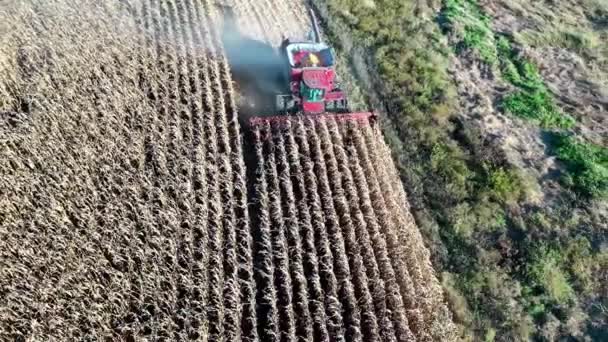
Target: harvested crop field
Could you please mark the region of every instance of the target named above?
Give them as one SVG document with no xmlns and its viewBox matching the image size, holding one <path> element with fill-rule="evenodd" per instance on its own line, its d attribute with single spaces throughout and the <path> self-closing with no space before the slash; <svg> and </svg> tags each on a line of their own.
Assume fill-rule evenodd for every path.
<svg viewBox="0 0 608 342">
<path fill-rule="evenodd" d="M 406 199 L 379 131 L 364 123 L 298 119 L 276 126 L 265 125 L 255 130 L 258 165 L 256 196 L 258 200 L 260 247 L 260 264 L 264 266 L 259 275 L 269 287 L 259 304 L 266 315 L 258 317 L 266 328 L 261 333 L 265 339 L 279 331 L 318 340 L 336 339 L 357 340 L 421 340 L 437 339 L 449 330 L 449 326 L 442 326 L 447 320 L 440 289 L 430 265 L 428 253 L 408 211 Z"/>
<path fill-rule="evenodd" d="M 279 127 L 261 126 L 248 133 L 243 143 L 235 86 L 221 39 L 222 8 L 210 0 L 72 1 L 68 0 L 7 2 L 0 9 L 0 297 L 0 340 L 147 339 L 230 341 L 237 340 L 352 340 L 369 341 L 444 340 L 451 336 L 451 322 L 425 246 L 408 209 L 407 199 L 379 129 L 368 124 L 296 118 Z M 231 3 L 241 25 L 259 25 L 266 41 L 278 44 L 283 28 L 291 26 L 291 14 L 298 18 L 291 35 L 306 31 L 305 6 L 281 0 Z M 278 20 L 263 15 L 263 8 L 275 8 Z"/>
</svg>

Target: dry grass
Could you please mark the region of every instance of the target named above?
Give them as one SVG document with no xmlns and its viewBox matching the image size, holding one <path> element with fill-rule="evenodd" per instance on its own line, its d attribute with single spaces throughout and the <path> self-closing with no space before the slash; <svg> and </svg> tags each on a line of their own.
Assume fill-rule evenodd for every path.
<svg viewBox="0 0 608 342">
<path fill-rule="evenodd" d="M 568 0 L 556 2 L 513 0 L 496 0 L 480 2 L 493 19 L 493 27 L 496 32 L 513 36 L 514 40 L 523 50 L 523 55 L 539 67 L 540 73 L 549 90 L 555 95 L 558 105 L 566 112 L 577 119 L 576 130 L 588 140 L 596 143 L 605 145 L 607 139 L 606 126 L 606 118 L 608 98 L 608 52 L 606 22 L 608 15 L 608 4 L 604 1 L 590 0 L 580 1 Z"/>
</svg>

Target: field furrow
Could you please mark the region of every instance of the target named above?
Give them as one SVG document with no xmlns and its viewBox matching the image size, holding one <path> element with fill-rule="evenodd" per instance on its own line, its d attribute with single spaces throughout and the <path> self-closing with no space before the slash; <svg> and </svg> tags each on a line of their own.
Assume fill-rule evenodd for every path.
<svg viewBox="0 0 608 342">
<path fill-rule="evenodd" d="M 300 149 L 296 142 L 293 125 L 290 122 L 285 133 L 287 142 L 286 151 L 288 158 L 289 171 L 292 177 L 292 189 L 294 193 L 298 215 L 299 232 L 302 243 L 303 260 L 305 276 L 309 287 L 308 291 L 310 312 L 314 330 L 314 340 L 319 341 L 328 341 L 329 339 L 326 323 L 325 300 L 324 291 L 321 285 L 319 266 L 319 259 L 317 255 L 317 250 L 308 200 L 307 185 L 301 168 Z M 329 303 L 337 299 L 334 297 L 329 297 L 327 301 Z"/>
<path fill-rule="evenodd" d="M 325 215 L 325 229 L 327 231 L 331 249 L 334 253 L 334 269 L 336 273 L 336 277 L 341 285 L 338 293 L 343 302 L 345 336 L 347 340 L 352 341 L 362 339 L 360 327 L 360 314 L 354 289 L 346 249 L 339 222 L 338 214 L 333 202 L 333 194 L 330 188 L 326 164 L 324 160 L 324 155 L 317 131 L 317 126 L 312 121 L 307 130 L 307 134 L 311 148 L 311 156 L 313 160 L 315 174 L 318 180 L 318 189 Z M 322 121 L 316 124 L 323 125 Z"/>
<path fill-rule="evenodd" d="M 385 201 L 391 213 L 398 229 L 395 233 L 400 235 L 398 239 L 401 243 L 398 246 L 404 255 L 406 261 L 409 265 L 408 270 L 412 275 L 412 279 L 418 294 L 426 297 L 427 293 L 423 292 L 428 290 L 432 284 L 426 282 L 431 279 L 432 273 L 429 268 L 424 268 L 424 258 L 419 258 L 418 254 L 414 248 L 415 244 L 422 241 L 416 239 L 414 234 L 411 234 L 412 230 L 413 221 L 407 222 L 404 214 L 407 209 L 399 207 L 396 202 L 397 197 L 406 204 L 406 199 L 401 197 L 399 189 L 393 188 L 389 180 L 397 174 L 390 175 L 385 165 L 381 165 L 378 169 L 378 176 L 379 184 L 384 193 L 391 192 L 395 195 L 386 197 Z M 383 142 L 379 142 L 377 138 L 378 133 L 368 128 L 362 132 L 372 160 L 379 163 L 388 159 L 383 154 L 387 152 L 386 148 L 382 149 Z M 429 256 L 425 255 L 428 261 Z M 400 191 L 403 192 L 403 186 Z"/>
<path fill-rule="evenodd" d="M 152 94 L 154 103 L 152 105 L 155 110 L 153 118 L 153 124 L 152 128 L 153 136 L 146 140 L 146 152 L 148 156 L 146 160 L 150 167 L 157 177 L 162 179 L 168 175 L 168 172 L 164 166 L 166 165 L 166 159 L 164 153 L 164 148 L 165 142 L 163 132 L 163 125 L 162 120 L 166 114 L 167 110 L 164 101 L 166 97 L 166 89 L 162 84 L 162 80 L 159 71 L 162 65 L 166 64 L 164 51 L 159 42 L 161 38 L 161 33 L 159 27 L 159 22 L 153 0 L 148 0 L 143 3 L 143 13 L 146 23 L 146 32 L 150 36 L 151 49 L 155 51 L 154 58 L 158 63 L 150 66 L 156 72 L 149 76 L 152 80 L 153 84 Z"/>
<path fill-rule="evenodd" d="M 266 141 L 264 153 L 266 157 L 266 181 L 268 185 L 269 207 L 271 223 L 271 232 L 275 270 L 275 286 L 277 289 L 280 335 L 281 341 L 295 341 L 295 322 L 292 293 L 292 281 L 290 272 L 290 261 L 288 251 L 288 246 L 285 234 L 285 224 L 283 212 L 281 204 L 281 195 L 275 156 L 275 146 L 272 138 Z M 271 131 L 265 131 L 264 134 L 269 134 Z"/>
<path fill-rule="evenodd" d="M 223 247 L 225 280 L 224 287 L 224 303 L 225 307 L 224 326 L 224 336 L 227 340 L 240 339 L 241 323 L 240 291 L 239 286 L 236 247 L 236 225 L 232 159 L 232 149 L 229 141 L 234 140 L 229 137 L 225 97 L 229 96 L 224 88 L 224 82 L 225 74 L 221 74 L 220 63 L 222 57 L 218 34 L 214 27 L 216 24 L 214 20 L 216 13 L 215 5 L 206 0 L 203 5 L 206 9 L 210 33 L 210 44 L 207 52 L 211 55 L 212 86 L 215 91 L 214 96 L 217 120 L 216 124 L 219 153 L 221 156 L 218 161 L 219 165 L 219 170 L 221 200 L 224 205 L 223 218 L 224 234 L 225 238 Z"/>
<path fill-rule="evenodd" d="M 176 149 L 178 161 L 176 167 L 176 205 L 180 210 L 178 231 L 175 269 L 179 272 L 176 281 L 177 300 L 174 319 L 179 331 L 175 335 L 176 339 L 183 339 L 192 334 L 192 316 L 187 313 L 192 311 L 190 306 L 192 294 L 194 288 L 192 267 L 193 251 L 193 237 L 192 226 L 194 214 L 193 207 L 193 193 L 191 184 L 193 165 L 190 151 L 193 149 L 192 140 L 193 130 L 191 112 L 194 106 L 191 100 L 193 93 L 189 79 L 192 72 L 191 61 L 188 57 L 187 45 L 191 38 L 184 28 L 186 21 L 184 10 L 181 2 L 176 3 L 168 2 L 167 7 L 169 17 L 171 24 L 172 39 L 175 44 L 175 52 L 177 56 L 176 95 L 174 101 L 174 106 L 177 110 L 178 131 L 175 133 L 178 137 Z"/>
<path fill-rule="evenodd" d="M 312 323 L 309 310 L 308 283 L 304 273 L 302 244 L 301 240 L 300 231 L 302 231 L 298 218 L 296 206 L 296 200 L 293 187 L 291 173 L 285 139 L 284 135 L 279 135 L 275 146 L 278 174 L 278 178 L 281 189 L 281 203 L 283 212 L 285 215 L 285 227 L 288 244 L 288 248 L 290 264 L 290 271 L 293 287 L 293 304 L 295 312 L 296 326 L 296 333 L 299 340 L 309 341 L 313 339 Z"/>
<path fill-rule="evenodd" d="M 270 206 L 269 202 L 268 187 L 266 179 L 266 165 L 262 140 L 267 128 L 258 129 L 254 130 L 255 148 L 258 165 L 256 173 L 256 186 L 255 184 L 257 219 L 257 230 L 253 233 L 258 235 L 255 251 L 257 294 L 256 298 L 258 305 L 257 311 L 258 319 L 258 332 L 259 336 L 262 341 L 279 341 L 279 323 L 277 307 L 277 291 L 274 285 L 274 279 L 275 267 L 273 261 L 273 247 L 271 233 Z"/>
<path fill-rule="evenodd" d="M 301 167 L 304 173 L 304 178 L 307 190 L 308 204 L 311 214 L 311 218 L 319 262 L 319 273 L 321 278 L 321 282 L 326 295 L 325 301 L 327 320 L 327 328 L 330 336 L 330 340 L 344 341 L 344 330 L 342 312 L 342 303 L 343 297 L 338 297 L 343 285 L 339 283 L 335 272 L 334 274 L 334 259 L 325 228 L 325 215 L 323 210 L 320 196 L 317 191 L 317 178 L 314 171 L 315 165 L 310 150 L 305 123 L 301 120 L 297 120 L 296 127 L 296 140 L 300 148 L 301 160 Z"/>
<path fill-rule="evenodd" d="M 339 153 L 339 146 L 335 144 L 329 133 L 328 125 L 336 125 L 335 121 L 329 120 L 320 122 L 319 127 L 319 138 L 321 145 L 321 149 L 324 153 L 326 167 L 329 179 L 331 179 L 330 186 L 335 207 L 339 217 L 339 227 L 341 228 L 345 243 L 346 254 L 348 257 L 349 266 L 351 270 L 356 299 L 361 312 L 361 321 L 363 332 L 363 339 L 366 341 L 375 341 L 379 340 L 378 324 L 369 289 L 368 279 L 362 259 L 360 247 L 356 237 L 353 222 L 353 214 L 345 193 L 343 177 L 347 176 L 342 168 L 348 164 L 338 164 L 336 154 Z"/>
<path fill-rule="evenodd" d="M 222 122 L 221 129 L 222 143 L 224 147 L 224 153 L 229 156 L 225 159 L 226 167 L 230 172 L 229 184 L 232 189 L 232 196 L 230 202 L 233 218 L 232 226 L 234 230 L 236 261 L 234 278 L 237 282 L 234 288 L 239 295 L 239 299 L 236 311 L 240 315 L 238 325 L 241 333 L 240 340 L 257 341 L 257 335 L 255 309 L 255 281 L 253 275 L 252 239 L 250 227 L 248 205 L 247 200 L 248 192 L 247 188 L 246 171 L 243 154 L 241 135 L 238 119 L 238 110 L 235 98 L 235 92 L 228 62 L 223 50 L 220 34 L 216 29 L 211 31 L 215 31 L 214 44 L 221 52 L 216 57 L 218 72 L 224 99 L 224 111 L 221 116 Z"/>
<path fill-rule="evenodd" d="M 201 64 L 203 68 L 202 86 L 204 90 L 203 121 L 204 142 L 206 146 L 206 154 L 204 158 L 204 164 L 207 170 L 208 210 L 207 220 L 208 242 L 208 261 L 207 270 L 208 274 L 207 301 L 207 331 L 209 340 L 222 340 L 224 335 L 224 316 L 225 312 L 224 293 L 225 280 L 224 267 L 224 246 L 225 232 L 224 209 L 221 190 L 222 182 L 217 176 L 221 167 L 222 155 L 219 150 L 217 135 L 218 113 L 223 112 L 223 108 L 218 107 L 214 97 L 220 94 L 217 89 L 213 88 L 214 77 L 213 64 L 213 57 L 205 53 Z M 200 37 L 203 45 L 211 43 L 211 32 L 202 24 L 200 30 Z M 198 3 L 195 7 L 197 20 L 208 22 L 206 9 Z"/>
<path fill-rule="evenodd" d="M 392 203 L 393 207 L 397 212 L 402 214 L 406 222 L 402 227 L 402 229 L 398 232 L 404 236 L 409 236 L 413 242 L 412 245 L 420 246 L 424 244 L 422 236 L 420 232 L 415 225 L 415 220 L 411 213 L 410 206 L 404 189 L 401 183 L 396 169 L 394 163 L 387 163 L 382 165 L 381 172 L 385 175 L 383 179 L 387 183 L 382 185 L 388 190 L 397 194 L 393 199 L 394 203 Z M 430 254 L 428 248 L 419 248 L 415 250 L 423 270 L 423 275 L 427 281 L 436 300 L 440 300 L 441 287 L 436 283 L 436 279 L 433 275 L 433 268 L 430 259 Z M 391 153 L 388 146 L 384 142 L 377 139 L 368 139 L 368 141 L 378 153 L 379 160 L 388 161 L 392 160 Z M 370 130 L 365 133 L 373 136 L 381 133 Z"/>
<path fill-rule="evenodd" d="M 347 153 L 348 145 L 352 146 L 351 134 L 334 123 L 330 123 L 330 130 L 336 149 L 336 157 L 341 166 L 340 171 L 344 178 L 344 184 L 354 223 L 356 240 L 360 247 L 362 257 L 368 279 L 369 287 L 376 315 L 380 333 L 384 341 L 395 341 L 395 334 L 392 313 L 399 314 L 399 310 L 392 309 L 392 312 L 387 306 L 387 293 L 385 289 L 385 281 L 381 276 L 374 249 L 368 230 L 368 220 L 375 220 L 374 213 L 368 206 L 363 206 L 362 197 L 368 196 L 367 188 L 362 182 L 362 171 L 353 172 L 350 168 L 353 164 L 354 155 Z M 397 325 L 405 323 L 397 315 Z"/>
<path fill-rule="evenodd" d="M 191 294 L 191 337 L 199 338 L 207 336 L 208 332 L 207 294 L 208 284 L 208 272 L 209 258 L 208 245 L 209 233 L 208 228 L 209 212 L 208 171 L 205 162 L 207 151 L 207 137 L 205 133 L 205 122 L 212 111 L 210 100 L 206 96 L 209 92 L 206 76 L 204 59 L 199 56 L 198 45 L 203 39 L 203 33 L 194 23 L 199 21 L 198 8 L 192 0 L 188 0 L 183 10 L 187 18 L 184 29 L 188 38 L 187 43 L 189 62 L 189 69 L 191 73 L 189 82 L 193 91 L 191 102 L 193 133 L 193 143 L 192 158 L 193 168 L 191 181 L 195 196 L 194 207 L 194 215 L 192 243 L 194 248 L 193 253 L 192 279 L 193 287 Z"/>
<path fill-rule="evenodd" d="M 175 123 L 171 95 L 174 90 L 176 72 L 172 49 L 165 43 L 168 39 L 167 27 L 163 15 L 165 15 L 161 1 L 148 1 L 148 12 L 151 18 L 158 64 L 154 67 L 158 68 L 155 74 L 158 98 L 156 103 L 157 115 L 155 120 L 154 137 L 149 140 L 149 148 L 153 154 L 152 165 L 155 174 L 151 192 L 153 201 L 159 204 L 162 215 L 155 222 L 155 235 L 159 235 L 164 242 L 155 247 L 159 249 L 161 262 L 159 266 L 163 269 L 174 269 L 176 262 L 176 228 L 177 215 L 174 205 L 174 199 L 169 191 L 170 184 L 172 184 L 176 160 L 171 146 L 175 146 L 171 139 L 176 136 L 172 133 L 172 127 Z M 159 274 L 155 279 L 155 292 L 158 297 L 159 309 L 174 311 L 177 303 L 176 281 L 172 274 L 167 274 L 155 272 Z M 155 317 L 153 333 L 167 337 L 174 337 L 175 331 L 175 317 L 171 315 L 161 315 Z"/>
<path fill-rule="evenodd" d="M 386 248 L 387 256 L 391 263 L 395 281 L 396 281 L 400 296 L 396 292 L 393 297 L 396 302 L 395 304 L 402 308 L 404 304 L 410 314 L 416 314 L 417 311 L 411 309 L 413 305 L 407 305 L 412 301 L 417 299 L 417 295 L 402 255 L 403 251 L 399 248 L 396 235 L 396 227 L 388 211 L 384 200 L 384 196 L 391 196 L 391 194 L 383 194 L 380 188 L 377 174 L 374 162 L 370 160 L 368 150 L 361 132 L 358 130 L 352 130 L 354 142 L 362 168 L 363 168 L 369 191 L 372 207 L 378 218 L 379 233 L 383 238 L 382 244 L 383 249 Z M 407 318 L 411 325 L 418 322 L 417 317 Z M 424 331 L 415 331 L 422 336 L 427 333 Z M 412 332 L 404 330 L 405 338 Z M 417 328 L 414 324 L 412 327 Z"/>
<path fill-rule="evenodd" d="M 246 168 L 242 156 L 243 150 L 241 145 L 239 124 L 237 118 L 238 114 L 234 97 L 234 93 L 225 56 L 222 63 L 223 79 L 225 83 L 226 95 L 228 99 L 227 108 L 227 114 L 230 118 L 227 137 L 237 137 L 230 140 L 231 148 L 230 157 L 233 169 L 235 225 L 236 233 L 236 246 L 241 309 L 242 311 L 240 323 L 243 335 L 240 339 L 252 341 L 257 340 L 255 308 L 255 282 L 253 274 L 252 240 L 247 199 Z"/>
<path fill-rule="evenodd" d="M 414 285 L 421 303 L 409 302 L 408 309 L 417 320 L 416 324 L 421 330 L 431 331 L 436 323 L 444 319 L 447 310 L 443 303 L 442 289 L 434 274 L 428 251 L 424 245 L 421 234 L 415 225 L 414 219 L 411 215 L 403 187 L 395 185 L 396 170 L 391 170 L 391 164 L 383 164 L 378 169 L 380 176 L 380 185 L 384 193 L 395 193 L 387 201 L 389 209 L 398 225 L 397 233 L 400 248 L 403 248 L 408 271 L 418 273 L 412 279 L 418 279 L 419 283 Z M 374 138 L 379 133 L 367 128 L 364 133 L 368 147 L 374 152 L 370 154 L 380 164 L 390 159 L 390 153 L 385 143 Z"/>
<path fill-rule="evenodd" d="M 391 262 L 390 256 L 385 238 L 382 232 L 382 223 L 374 207 L 373 202 L 372 191 L 366 177 L 366 170 L 362 164 L 356 146 L 359 142 L 354 139 L 359 133 L 359 126 L 343 128 L 343 136 L 349 137 L 350 143 L 347 144 L 346 151 L 351 161 L 350 166 L 359 197 L 361 209 L 366 221 L 368 233 L 370 238 L 380 275 L 383 280 L 385 288 L 385 299 L 387 308 L 391 314 L 391 322 L 397 337 L 400 340 L 408 338 L 410 334 L 407 318 L 405 317 L 403 300 L 401 296 L 401 292 L 395 276 L 395 271 Z M 382 307 L 382 303 L 378 303 L 379 306 Z"/>
</svg>

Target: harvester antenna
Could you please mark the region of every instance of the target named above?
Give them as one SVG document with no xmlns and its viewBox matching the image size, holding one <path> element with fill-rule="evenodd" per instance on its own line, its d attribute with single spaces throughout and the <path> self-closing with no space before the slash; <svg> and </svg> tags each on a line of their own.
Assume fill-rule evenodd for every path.
<svg viewBox="0 0 608 342">
<path fill-rule="evenodd" d="M 312 25 L 313 41 L 318 44 L 322 43 L 319 26 L 318 21 L 313 9 L 311 8 L 310 7 L 309 11 L 311 19 Z"/>
</svg>

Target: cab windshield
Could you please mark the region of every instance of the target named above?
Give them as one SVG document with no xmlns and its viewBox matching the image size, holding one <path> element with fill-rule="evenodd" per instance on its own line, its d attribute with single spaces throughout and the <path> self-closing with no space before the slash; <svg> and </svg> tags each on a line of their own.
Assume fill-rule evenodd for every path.
<svg viewBox="0 0 608 342">
<path fill-rule="evenodd" d="M 324 100 L 324 92 L 326 92 L 322 89 L 312 88 L 307 87 L 302 81 L 301 86 L 301 92 L 302 96 L 306 102 L 323 102 Z"/>
</svg>

